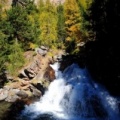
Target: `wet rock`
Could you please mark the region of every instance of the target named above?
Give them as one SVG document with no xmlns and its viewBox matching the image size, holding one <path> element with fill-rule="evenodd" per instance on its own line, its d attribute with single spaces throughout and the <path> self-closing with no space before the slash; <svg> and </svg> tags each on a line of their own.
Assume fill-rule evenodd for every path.
<svg viewBox="0 0 120 120">
<path fill-rule="evenodd" d="M 41 91 L 42 95 L 44 94 L 45 90 L 45 88 L 43 87 L 44 86 L 39 83 L 36 84 L 32 83 L 32 85 L 40 91 Z"/>
<path fill-rule="evenodd" d="M 44 73 L 44 77 L 45 79 L 50 81 L 51 83 L 55 78 L 55 72 L 51 66 L 49 66 L 46 70 L 45 75 Z"/>
<path fill-rule="evenodd" d="M 42 95 L 41 90 L 40 92 L 37 88 L 32 85 L 28 88 L 30 88 L 30 90 L 35 97 L 40 97 Z"/>
</svg>

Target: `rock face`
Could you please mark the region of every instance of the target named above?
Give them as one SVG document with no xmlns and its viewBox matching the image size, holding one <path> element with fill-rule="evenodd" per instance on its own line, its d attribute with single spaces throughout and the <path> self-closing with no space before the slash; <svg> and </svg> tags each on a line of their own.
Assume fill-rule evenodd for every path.
<svg viewBox="0 0 120 120">
<path fill-rule="evenodd" d="M 38 53 L 34 54 L 35 52 L 31 51 L 27 51 L 25 54 L 26 59 L 29 61 L 19 72 L 18 70 L 19 74 L 18 77 L 12 77 L 12 79 L 6 80 L 10 81 L 1 89 L 0 90 L 0 100 L 4 100 L 8 102 L 15 102 L 17 100 L 28 100 L 32 98 L 40 98 L 42 96 L 49 85 L 55 78 L 55 72 L 50 65 L 50 60 L 51 60 L 54 58 L 48 54 L 47 54 L 44 56 Z M 44 51 L 48 51 L 48 48 L 43 46 L 42 46 L 38 49 L 42 49 Z M 62 51 L 58 51 L 58 53 L 51 53 L 54 55 L 58 57 L 59 53 L 61 56 Z M 54 52 L 52 50 L 48 52 Z M 59 57 L 60 60 L 62 58 L 60 57 Z"/>
<path fill-rule="evenodd" d="M 14 102 L 18 99 L 20 98 L 16 95 L 19 91 L 18 89 L 9 89 L 3 88 L 5 89 L 0 89 L 0 100 L 4 100 L 10 102 Z"/>
<path fill-rule="evenodd" d="M 20 78 L 26 80 L 30 80 L 34 78 L 38 73 L 40 69 L 41 61 L 40 63 L 41 58 L 40 55 L 37 55 L 34 59 L 32 63 L 29 65 L 25 67 L 27 68 L 23 68 L 20 72 L 18 76 Z"/>
<path fill-rule="evenodd" d="M 44 77 L 45 79 L 50 81 L 50 82 L 54 80 L 55 78 L 55 72 L 50 65 L 46 70 L 45 75 L 44 73 Z"/>
</svg>

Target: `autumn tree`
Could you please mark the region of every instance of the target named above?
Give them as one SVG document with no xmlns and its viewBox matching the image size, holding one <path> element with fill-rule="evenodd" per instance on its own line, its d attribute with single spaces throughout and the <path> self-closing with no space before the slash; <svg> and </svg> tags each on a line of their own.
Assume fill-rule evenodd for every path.
<svg viewBox="0 0 120 120">
<path fill-rule="evenodd" d="M 66 0 L 64 6 L 65 23 L 66 37 L 66 43 L 68 50 L 68 52 L 77 51 L 77 44 L 81 42 L 82 39 L 81 38 L 80 23 L 81 25 L 81 18 L 78 5 L 76 1 L 77 0 Z"/>
</svg>

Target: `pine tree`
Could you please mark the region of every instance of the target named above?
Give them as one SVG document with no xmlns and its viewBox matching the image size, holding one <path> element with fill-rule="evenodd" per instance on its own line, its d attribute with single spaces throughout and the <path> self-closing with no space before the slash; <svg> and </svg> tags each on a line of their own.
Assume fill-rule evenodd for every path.
<svg viewBox="0 0 120 120">
<path fill-rule="evenodd" d="M 23 65 L 24 63 L 24 59 L 22 50 L 20 44 L 19 44 L 17 39 L 13 41 L 15 42 L 14 43 L 10 45 L 9 46 L 9 52 L 10 54 L 8 56 L 7 65 L 7 69 L 9 73 L 9 74 L 13 75 L 17 75 L 17 72 L 16 71 L 20 69 Z"/>
<path fill-rule="evenodd" d="M 2 11 L 2 7 L 1 5 L 0 19 L 0 75 L 6 68 L 5 63 L 7 60 L 8 46 L 8 35 L 5 34 L 4 29 L 8 26 L 10 25 L 7 25 L 6 20 L 6 15 L 4 11 Z"/>
<path fill-rule="evenodd" d="M 63 5 L 60 3 L 59 4 L 57 7 L 57 12 L 58 18 L 57 25 L 58 39 L 59 41 L 57 42 L 64 42 L 65 38 L 65 24 L 64 11 Z"/>
<path fill-rule="evenodd" d="M 0 52 L 1 50 L 0 55 L 0 73 L 4 71 L 6 68 L 5 63 L 7 60 L 7 55 L 8 49 L 7 51 L 8 47 L 7 40 L 7 36 L 5 34 L 4 35 L 0 29 Z"/>
<path fill-rule="evenodd" d="M 29 20 L 26 10 L 18 6 L 19 7 L 13 7 L 8 11 L 7 16 L 7 20 L 10 25 L 11 29 L 9 34 L 10 36 L 9 40 L 10 38 L 10 40 L 14 40 L 16 39 L 22 43 L 24 48 L 26 49 L 28 47 L 28 43 L 34 40 L 34 32 L 31 21 Z"/>
<path fill-rule="evenodd" d="M 48 0 L 45 2 L 45 6 L 44 9 L 40 14 L 40 32 L 41 30 L 40 39 L 41 40 L 40 44 L 48 45 L 50 47 L 55 45 L 56 44 L 57 36 L 57 20 L 56 7 Z"/>
<path fill-rule="evenodd" d="M 81 23 L 80 27 L 82 34 L 82 38 L 84 42 L 91 41 L 89 40 L 94 40 L 93 35 L 94 37 L 94 34 L 91 28 L 92 28 L 90 21 L 91 21 L 90 18 L 90 12 L 91 12 L 89 8 L 90 8 L 93 1 L 94 0 L 86 0 L 88 1 L 84 0 L 77 0 L 78 5 L 80 10 L 81 19 Z"/>
</svg>

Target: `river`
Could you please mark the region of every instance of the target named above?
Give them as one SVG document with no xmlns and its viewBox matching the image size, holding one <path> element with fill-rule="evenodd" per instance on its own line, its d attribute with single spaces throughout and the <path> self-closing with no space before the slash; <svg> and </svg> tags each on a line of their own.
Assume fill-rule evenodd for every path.
<svg viewBox="0 0 120 120">
<path fill-rule="evenodd" d="M 119 107 L 120 99 L 116 97 L 116 98 L 111 96 L 105 88 L 99 84 L 94 82 L 93 81 L 88 72 L 84 67 L 84 69 L 80 68 L 77 64 L 73 64 L 64 70 L 64 72 L 59 71 L 59 63 L 56 63 L 50 66 L 55 70 L 56 78 L 50 85 L 48 89 L 40 100 L 29 105 L 26 105 L 20 116 L 15 119 L 22 120 L 120 120 L 120 109 Z"/>
</svg>

